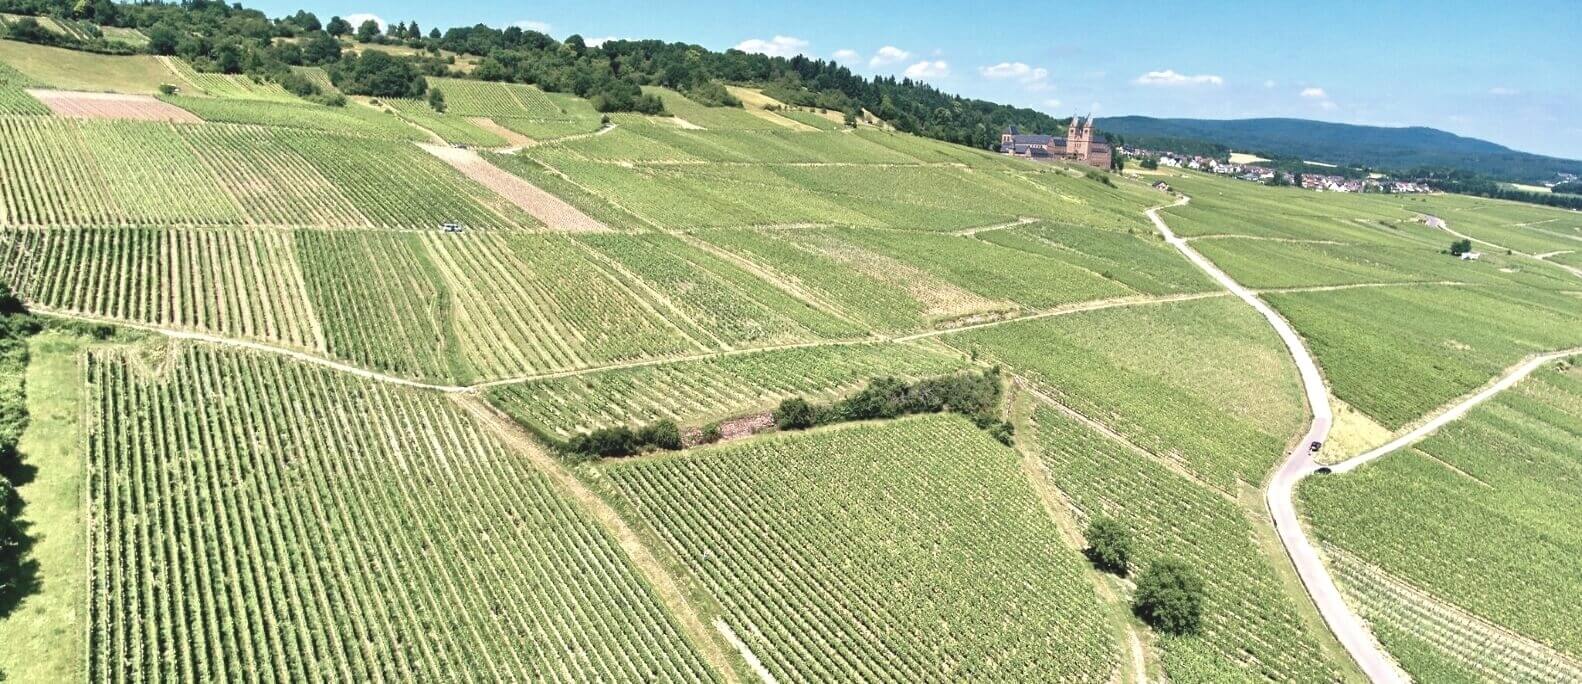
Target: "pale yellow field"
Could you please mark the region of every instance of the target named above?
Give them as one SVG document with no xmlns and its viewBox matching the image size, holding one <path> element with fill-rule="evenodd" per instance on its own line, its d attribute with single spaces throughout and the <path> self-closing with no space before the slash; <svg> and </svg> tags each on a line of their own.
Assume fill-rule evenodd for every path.
<svg viewBox="0 0 1582 684">
<path fill-rule="evenodd" d="M 1229 162 L 1235 164 L 1245 164 L 1269 161 L 1268 159 L 1245 153 L 1240 153 L 1232 152 L 1229 156 Z"/>
</svg>

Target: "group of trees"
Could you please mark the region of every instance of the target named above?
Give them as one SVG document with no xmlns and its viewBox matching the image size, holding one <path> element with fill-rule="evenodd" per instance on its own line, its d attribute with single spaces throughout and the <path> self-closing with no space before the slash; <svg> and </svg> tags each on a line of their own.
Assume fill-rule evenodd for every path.
<svg viewBox="0 0 1582 684">
<path fill-rule="evenodd" d="M 1165 557 L 1154 561 L 1137 579 L 1133 602 L 1134 613 L 1154 628 L 1172 634 L 1195 633 L 1201 625 L 1206 589 L 1202 579 L 1192 567 L 1181 560 Z M 1103 516 L 1094 516 L 1085 532 L 1088 544 L 1085 554 L 1097 569 L 1124 577 L 1129 574 L 1132 553 L 1130 532 L 1119 521 Z"/>
<path fill-rule="evenodd" d="M 1473 250 L 1471 239 L 1462 239 L 1452 242 L 1449 249 L 1449 253 L 1453 256 L 1459 257 Z"/>
<path fill-rule="evenodd" d="M 0 283 L 0 619 L 8 614 L 37 584 L 35 565 L 29 557 L 32 540 L 21 517 L 23 502 L 16 488 L 30 479 L 30 470 L 23 462 L 17 445 L 28 422 L 24 378 L 28 360 L 27 337 L 37 331 L 39 325 L 5 284 Z"/>
<path fill-rule="evenodd" d="M 967 373 L 919 380 L 911 383 L 892 377 L 874 378 L 858 393 L 829 405 L 814 404 L 801 397 L 785 399 L 774 413 L 775 425 L 782 430 L 798 430 L 826 424 L 850 421 L 894 418 L 904 415 L 949 411 L 967 416 L 1001 442 L 1010 444 L 1014 430 L 1009 423 L 1000 419 L 999 410 L 1002 393 L 1002 383 L 999 368 L 978 373 Z"/>
<path fill-rule="evenodd" d="M 456 75 L 440 50 L 477 57 L 478 64 L 469 77 L 534 84 L 548 91 L 572 93 L 590 100 L 602 111 L 663 112 L 663 102 L 641 92 L 640 85 L 657 85 L 675 89 L 707 105 L 741 106 L 722 85 L 747 84 L 765 88 L 770 95 L 795 106 L 813 106 L 844 111 L 853 122 L 866 110 L 907 132 L 987 149 L 997 147 L 1000 132 L 1012 124 L 1026 131 L 1055 134 L 1064 130 L 1060 121 L 1041 112 L 943 93 L 923 82 L 889 76 L 866 78 L 835 62 L 801 56 L 786 58 L 728 50 L 719 53 L 696 45 L 649 40 L 612 40 L 593 46 L 575 34 L 560 42 L 542 33 L 515 27 L 500 29 L 480 25 L 423 32 L 416 22 L 395 22 L 382 29 L 371 20 L 355 28 L 338 16 L 323 24 L 313 13 L 302 11 L 272 20 L 261 12 L 218 0 L 185 0 L 178 4 L 151 2 L 118 4 L 105 0 L 0 0 L 0 12 L 85 18 L 99 24 L 138 28 L 151 35 L 150 52 L 183 56 L 200 69 L 284 78 L 285 67 L 299 64 L 330 66 L 352 59 L 341 52 L 339 38 L 349 35 L 364 43 L 393 43 L 415 48 L 420 54 L 399 59 L 426 75 Z M 416 79 L 390 78 L 377 80 L 391 85 L 385 96 L 424 94 Z"/>
<path fill-rule="evenodd" d="M 1443 169 L 1419 169 L 1411 175 L 1425 180 L 1432 188 L 1441 191 L 1538 204 L 1582 211 L 1582 196 L 1561 191 L 1547 193 L 1526 191 L 1508 188 L 1490 178 L 1469 172 Z"/>
</svg>

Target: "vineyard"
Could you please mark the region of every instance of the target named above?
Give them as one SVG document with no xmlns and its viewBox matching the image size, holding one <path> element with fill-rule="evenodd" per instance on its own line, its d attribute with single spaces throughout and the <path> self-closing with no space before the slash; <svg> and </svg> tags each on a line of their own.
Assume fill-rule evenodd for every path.
<svg viewBox="0 0 1582 684">
<path fill-rule="evenodd" d="M 1303 409 L 1296 375 L 1272 331 L 1249 309 L 1231 299 L 1202 300 L 1105 310 L 1016 323 L 943 336 L 949 344 L 1025 374 L 1033 386 L 1084 415 L 1099 422 L 1226 494 L 1235 494 L 1238 482 L 1259 484 L 1278 459 L 1286 442 L 1302 423 Z"/>
<path fill-rule="evenodd" d="M 1582 630 L 1571 609 L 1582 582 L 1574 554 L 1582 535 L 1575 513 L 1582 505 L 1582 494 L 1573 485 L 1579 473 L 1578 435 L 1582 435 L 1582 371 L 1542 370 L 1408 450 L 1393 454 L 1344 477 L 1317 479 L 1304 484 L 1300 491 L 1304 512 L 1319 538 L 1454 606 L 1558 650 L 1582 662 Z"/>
<path fill-rule="evenodd" d="M 796 395 L 828 402 L 857 390 L 873 376 L 892 376 L 910 379 L 948 374 L 968 367 L 967 361 L 945 350 L 911 345 L 858 344 L 800 348 L 719 357 L 705 360 L 611 370 L 574 377 L 539 380 L 490 388 L 486 397 L 521 422 L 562 440 L 577 432 L 618 425 L 643 425 L 666 417 L 686 426 L 698 426 L 713 420 L 771 409 L 782 400 Z"/>
<path fill-rule="evenodd" d="M 340 227 L 374 226 L 401 229 L 433 230 L 442 222 L 461 222 L 474 229 L 536 227 L 538 222 L 506 199 L 470 181 L 444 163 L 410 144 L 261 128 L 218 125 L 176 125 L 123 121 L 71 121 L 34 117 L 0 118 L 0 150 L 7 172 L 0 177 L 0 217 L 6 225 L 278 225 Z"/>
<path fill-rule="evenodd" d="M 1516 635 L 1450 606 L 1331 546 L 1325 552 L 1344 589 L 1386 647 L 1418 681 L 1551 682 L 1582 682 L 1582 664 L 1538 643 Z"/>
<path fill-rule="evenodd" d="M 1159 557 L 1180 557 L 1200 569 L 1208 589 L 1201 634 L 1160 638 L 1164 668 L 1172 681 L 1225 681 L 1229 672 L 1246 681 L 1333 681 L 1337 675 L 1328 669 L 1308 625 L 1295 612 L 1293 601 L 1286 593 L 1272 563 L 1286 560 L 1265 555 L 1255 543 L 1252 525 L 1238 506 L 1160 463 L 1160 456 L 1142 455 L 1055 410 L 1040 406 L 1033 416 L 1030 443 L 1046 467 L 1051 480 L 1084 519 L 1101 514 L 1122 522 L 1135 538 L 1133 561 L 1140 568 Z"/>
<path fill-rule="evenodd" d="M 1323 369 L 1335 395 L 1390 428 L 1398 428 L 1461 395 L 1467 394 L 1528 354 L 1582 345 L 1582 312 L 1574 296 L 1525 288 L 1414 287 L 1365 289 L 1268 295 L 1267 300 L 1302 333 Z"/>
<path fill-rule="evenodd" d="M 224 229 L 176 229 L 170 230 L 53 228 L 0 231 L 0 278 L 25 299 L 49 308 L 118 320 L 187 329 L 280 343 L 297 348 L 322 349 L 325 345 L 305 289 L 293 235 L 285 232 L 248 232 Z"/>
<path fill-rule="evenodd" d="M 535 470 L 440 396 L 358 383 L 341 375 L 262 357 L 177 347 L 156 376 L 129 355 L 95 353 L 87 373 L 93 403 L 87 438 L 90 602 L 87 608 L 88 678 L 93 681 L 338 680 L 710 681 L 714 679 L 609 536 Z"/>
<path fill-rule="evenodd" d="M 362 136 L 393 140 L 419 141 L 428 139 L 423 132 L 390 114 L 353 102 L 341 107 L 333 107 L 305 102 L 281 102 L 182 96 L 160 96 L 164 101 L 189 111 L 206 121 L 307 130 L 351 136 Z"/>
<path fill-rule="evenodd" d="M 629 509 L 650 527 L 724 611 L 723 619 L 778 681 L 1111 681 L 1118 665 L 1115 637 L 1078 553 L 1059 542 L 1059 533 L 1017 468 L 1017 456 L 959 417 L 936 416 L 844 428 L 706 450 L 686 457 L 643 459 L 602 468 Z"/>
<path fill-rule="evenodd" d="M 37 115 L 48 114 L 50 110 L 26 92 L 25 88 L 36 85 L 33 81 L 4 63 L 0 61 L 0 116 L 21 115 Z"/>
</svg>

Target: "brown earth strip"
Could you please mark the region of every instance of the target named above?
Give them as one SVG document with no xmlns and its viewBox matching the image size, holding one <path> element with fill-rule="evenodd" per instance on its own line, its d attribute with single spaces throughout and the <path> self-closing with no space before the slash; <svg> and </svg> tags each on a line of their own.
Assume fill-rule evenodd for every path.
<svg viewBox="0 0 1582 684">
<path fill-rule="evenodd" d="M 41 89 L 27 89 L 27 93 L 42 103 L 57 115 L 76 118 L 95 119 L 111 119 L 189 123 L 201 123 L 202 119 L 185 110 L 147 95 L 136 95 L 49 90 Z"/>
<path fill-rule="evenodd" d="M 539 220 L 552 230 L 566 232 L 609 232 L 609 227 L 562 200 L 522 179 L 491 164 L 472 150 L 434 145 L 420 144 L 421 148 L 452 166 L 463 174 L 511 202 Z"/>
</svg>

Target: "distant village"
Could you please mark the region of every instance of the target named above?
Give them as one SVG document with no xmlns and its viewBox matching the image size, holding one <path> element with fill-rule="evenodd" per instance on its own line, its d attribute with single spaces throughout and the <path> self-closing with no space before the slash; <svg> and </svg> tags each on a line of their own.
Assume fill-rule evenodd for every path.
<svg viewBox="0 0 1582 684">
<path fill-rule="evenodd" d="M 1122 155 L 1135 159 L 1155 160 L 1160 168 L 1182 168 L 1229 176 L 1241 180 L 1266 184 L 1274 182 L 1278 174 L 1285 173 L 1290 185 L 1321 192 L 1429 193 L 1434 191 L 1426 183 L 1390 179 L 1381 177 L 1349 178 L 1339 175 L 1310 172 L 1290 173 L 1255 164 L 1236 163 L 1198 155 L 1188 155 L 1123 146 L 1119 148 Z"/>
</svg>

